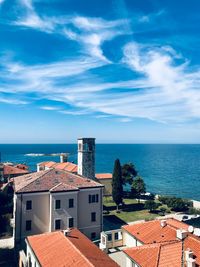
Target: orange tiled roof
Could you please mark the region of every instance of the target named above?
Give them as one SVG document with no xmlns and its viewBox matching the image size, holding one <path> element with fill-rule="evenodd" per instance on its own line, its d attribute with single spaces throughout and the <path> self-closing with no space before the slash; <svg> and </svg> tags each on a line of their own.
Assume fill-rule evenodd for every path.
<svg viewBox="0 0 200 267">
<path fill-rule="evenodd" d="M 145 244 L 161 242 L 175 241 L 176 239 L 176 232 L 177 228 L 186 230 L 188 229 L 188 225 L 184 223 L 174 219 L 167 219 L 167 225 L 164 227 L 161 226 L 161 221 L 159 220 L 150 221 L 131 225 L 127 225 L 123 226 L 123 230 L 124 229 L 129 233 L 134 236 L 143 243 Z"/>
<path fill-rule="evenodd" d="M 28 244 L 30 245 L 40 264 L 45 267 L 54 267 L 52 266 L 61 267 L 66 267 L 70 266 L 74 267 L 76 266 L 87 267 L 91 266 L 100 267 L 117 267 L 118 265 L 95 245 L 85 236 L 78 230 L 74 228 L 65 236 L 61 231 L 48 233 L 32 236 L 27 237 Z"/>
<path fill-rule="evenodd" d="M 189 234 L 187 238 L 184 241 L 184 250 L 187 250 L 188 248 L 192 250 L 195 256 L 197 266 L 200 266 L 200 238 L 197 237 L 191 234 Z"/>
<path fill-rule="evenodd" d="M 77 173 L 78 169 L 77 165 L 71 162 L 55 163 L 57 162 L 50 161 L 48 162 L 41 162 L 39 165 L 39 166 L 58 169 L 69 171 L 75 173 Z"/>
<path fill-rule="evenodd" d="M 3 171 L 4 175 L 16 175 L 20 174 L 19 175 L 28 173 L 28 170 L 26 170 L 13 166 L 8 165 L 4 165 L 4 167 Z"/>
<path fill-rule="evenodd" d="M 182 252 L 182 243 L 179 241 L 175 241 L 175 242 L 151 244 L 149 245 L 145 245 L 137 247 L 126 249 L 124 251 L 130 258 L 136 262 L 139 266 L 144 267 L 179 267 L 181 266 Z"/>
<path fill-rule="evenodd" d="M 112 179 L 112 174 L 110 173 L 98 173 L 95 175 L 97 179 Z"/>
<path fill-rule="evenodd" d="M 82 188 L 103 187 L 103 185 L 85 177 L 80 176 L 63 170 L 49 169 L 51 170 L 48 170 L 32 173 L 18 177 L 17 176 L 14 180 L 14 189 L 16 193 L 27 192 L 34 192 L 49 191 L 59 184 L 61 190 L 61 186 L 62 188 L 61 192 L 62 191 L 74 190 L 78 190 Z"/>
</svg>

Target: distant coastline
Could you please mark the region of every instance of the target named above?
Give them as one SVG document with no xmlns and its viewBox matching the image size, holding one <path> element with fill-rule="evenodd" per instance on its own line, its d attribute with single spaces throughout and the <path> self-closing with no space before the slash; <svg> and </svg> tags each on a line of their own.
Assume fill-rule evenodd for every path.
<svg viewBox="0 0 200 267">
<path fill-rule="evenodd" d="M 200 145 L 196 144 L 174 145 L 140 144 L 96 144 L 96 172 L 112 172 L 115 158 L 120 158 L 121 163 L 129 162 L 133 162 L 140 174 L 144 179 L 147 186 L 147 191 L 157 194 L 168 195 L 173 195 L 184 198 L 193 199 L 200 201 L 200 195 L 199 191 L 200 185 L 200 164 Z M 43 161 L 54 161 L 58 162 L 60 160 L 58 155 L 63 152 L 69 153 L 69 161 L 77 162 L 77 144 L 53 144 L 49 145 L 45 144 L 13 145 L 0 145 L 0 150 L 2 157 L 2 161 L 5 161 L 17 163 L 27 163 L 32 171 L 36 170 L 37 163 Z"/>
</svg>

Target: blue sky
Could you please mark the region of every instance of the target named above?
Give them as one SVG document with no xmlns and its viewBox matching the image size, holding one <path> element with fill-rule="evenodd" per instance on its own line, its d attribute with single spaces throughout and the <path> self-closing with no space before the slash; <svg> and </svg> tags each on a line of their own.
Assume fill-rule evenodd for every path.
<svg viewBox="0 0 200 267">
<path fill-rule="evenodd" d="M 65 143 L 76 142 L 76 138 L 82 136 L 89 136 L 96 137 L 98 143 L 200 143 L 200 52 L 199 48 L 200 34 L 200 2 L 196 0 L 161 0 L 83 0 L 20 0 L 16 1 L 8 0 L 0 0 L 0 114 L 2 123 L 0 133 L 0 143 Z"/>
</svg>

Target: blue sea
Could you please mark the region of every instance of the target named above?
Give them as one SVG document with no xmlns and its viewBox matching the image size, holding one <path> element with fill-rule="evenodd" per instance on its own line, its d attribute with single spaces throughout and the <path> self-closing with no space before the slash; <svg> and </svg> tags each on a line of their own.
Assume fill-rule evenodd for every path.
<svg viewBox="0 0 200 267">
<path fill-rule="evenodd" d="M 140 175 L 143 177 L 147 186 L 147 191 L 160 194 L 173 195 L 186 198 L 200 200 L 200 145 L 179 145 L 135 144 L 96 144 L 96 172 L 112 172 L 115 159 L 119 158 L 122 164 L 128 162 L 133 162 Z M 50 154 L 55 153 L 66 152 L 70 153 L 69 157 L 69 161 L 77 162 L 77 144 L 20 144 L 13 144 L 9 145 L 5 144 L 0 145 L 0 149 L 2 161 L 8 161 L 16 163 L 26 163 L 32 171 L 36 171 L 36 164 L 43 161 L 54 161 L 59 162 L 59 156 L 54 155 L 50 157 Z"/>
</svg>

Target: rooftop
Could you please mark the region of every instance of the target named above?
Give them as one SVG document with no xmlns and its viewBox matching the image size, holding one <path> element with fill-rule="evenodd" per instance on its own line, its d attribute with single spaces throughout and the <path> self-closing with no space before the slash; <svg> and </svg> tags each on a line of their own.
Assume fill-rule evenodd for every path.
<svg viewBox="0 0 200 267">
<path fill-rule="evenodd" d="M 59 267 L 63 266 L 79 266 L 84 267 L 88 266 L 105 267 L 115 267 L 119 266 L 95 245 L 84 235 L 78 230 L 74 228 L 65 236 L 62 231 L 48 233 L 32 236 L 27 237 L 27 242 L 31 247 L 40 264 L 46 267 L 51 266 L 55 266 Z"/>
<path fill-rule="evenodd" d="M 130 248 L 125 249 L 124 252 L 135 262 L 142 267 L 155 267 L 153 266 L 162 267 L 171 266 L 176 267 L 180 267 L 183 254 L 183 250 L 185 251 L 189 249 L 193 252 L 194 257 L 196 261 L 196 266 L 200 266 L 200 238 L 191 233 L 188 232 L 188 225 L 175 219 L 167 219 L 165 225 L 161 226 L 161 220 L 157 220 L 130 225 L 123 226 L 123 230 L 124 229 L 143 243 L 144 245 L 136 247 Z M 178 239 L 176 235 L 176 230 L 181 229 L 187 231 L 187 236 L 182 240 Z"/>
<path fill-rule="evenodd" d="M 160 220 L 156 220 L 145 222 L 140 223 L 132 225 L 126 225 L 122 228 L 135 237 L 143 243 L 145 244 L 161 242 L 174 241 L 176 240 L 176 230 L 179 229 L 188 230 L 188 225 L 184 223 L 174 219 L 167 219 L 166 222 L 166 226 L 162 227 L 161 225 L 161 221 Z"/>
<path fill-rule="evenodd" d="M 43 162 L 38 165 L 41 166 L 49 168 L 52 168 L 64 170 L 69 171 L 75 173 L 77 173 L 77 170 L 78 168 L 76 164 L 70 162 L 58 163 L 51 161 L 47 161 L 49 162 Z"/>
<path fill-rule="evenodd" d="M 21 165 L 14 166 L 8 165 L 4 165 L 3 170 L 4 175 L 9 175 L 7 176 L 11 175 L 15 175 L 19 174 L 19 175 L 28 173 L 29 171 L 26 169 L 21 168 Z"/>
<path fill-rule="evenodd" d="M 14 180 L 14 189 L 16 193 L 36 192 L 47 191 L 63 191 L 78 190 L 82 188 L 102 187 L 104 186 L 92 180 L 85 177 L 80 176 L 76 174 L 71 173 L 64 170 L 51 169 L 49 170 L 48 170 L 32 173 L 18 177 L 17 176 Z"/>
<path fill-rule="evenodd" d="M 135 261 L 139 266 L 144 267 L 168 267 L 166 266 L 180 267 L 181 265 L 182 253 L 182 243 L 177 241 L 173 242 L 166 243 L 158 244 L 160 243 L 147 245 L 126 249 L 124 251 L 127 255 Z"/>
<path fill-rule="evenodd" d="M 112 174 L 110 173 L 96 173 L 96 175 L 95 175 L 97 179 L 112 179 Z"/>
</svg>

